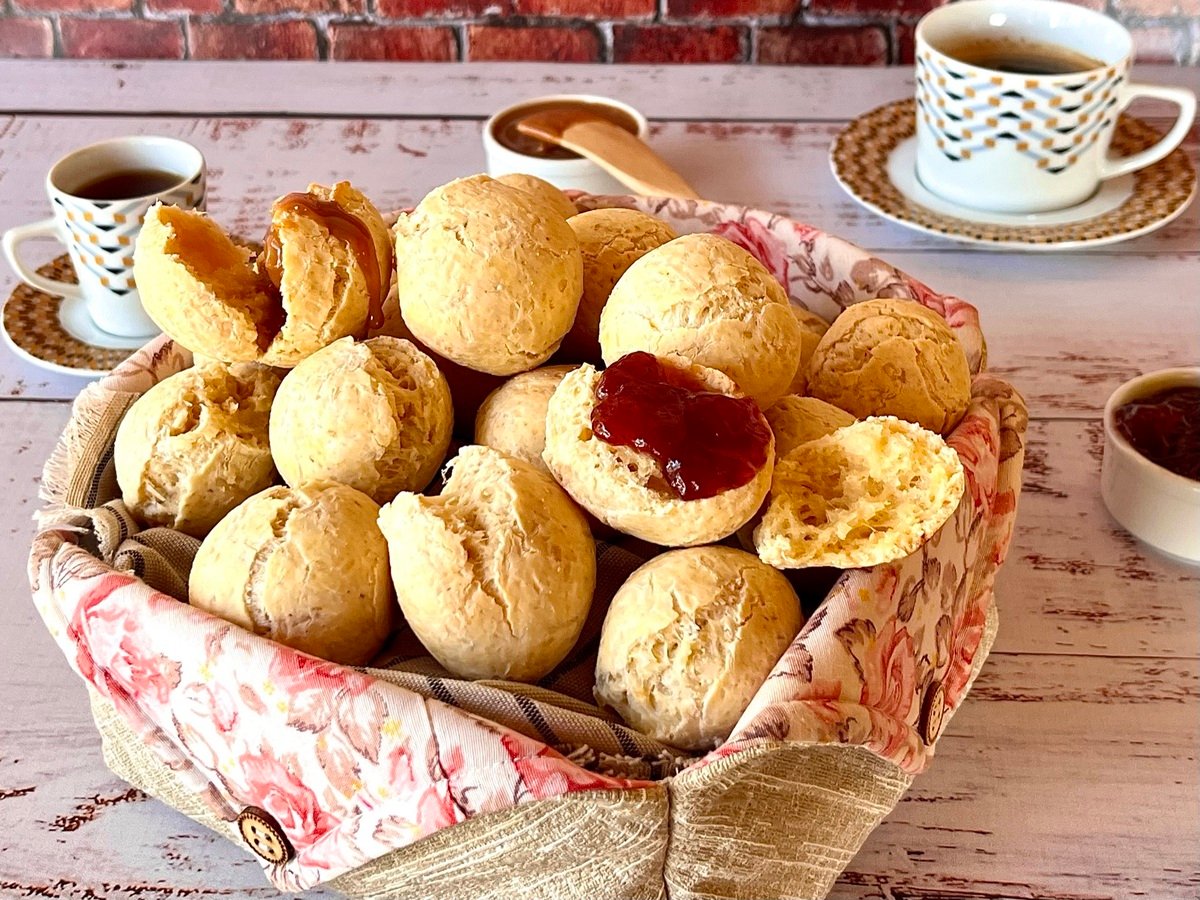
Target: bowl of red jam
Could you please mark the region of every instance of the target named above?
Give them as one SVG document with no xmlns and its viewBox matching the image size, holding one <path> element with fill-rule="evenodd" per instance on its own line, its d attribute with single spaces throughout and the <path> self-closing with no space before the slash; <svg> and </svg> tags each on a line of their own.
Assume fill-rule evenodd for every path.
<svg viewBox="0 0 1200 900">
<path fill-rule="evenodd" d="M 1101 475 L 1101 494 L 1110 513 L 1128 532 L 1170 556 L 1192 563 L 1200 563 L 1200 366 L 1162 370 L 1134 378 L 1117 389 L 1108 400 L 1104 413 L 1105 444 Z"/>
</svg>

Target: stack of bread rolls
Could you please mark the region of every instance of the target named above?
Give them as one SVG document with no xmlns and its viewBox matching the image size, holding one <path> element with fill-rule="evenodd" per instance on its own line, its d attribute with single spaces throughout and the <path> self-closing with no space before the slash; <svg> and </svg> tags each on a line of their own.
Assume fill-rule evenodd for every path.
<svg viewBox="0 0 1200 900">
<path fill-rule="evenodd" d="M 943 439 L 965 413 L 971 387 L 966 355 L 943 319 L 912 301 L 882 299 L 854 305 L 830 324 L 789 299 L 782 285 L 745 249 L 715 234 L 676 235 L 671 225 L 642 212 L 611 208 L 579 213 L 565 194 L 533 176 L 472 176 L 436 188 L 389 230 L 374 205 L 351 184 L 315 185 L 276 200 L 261 251 L 242 246 L 202 213 L 152 207 L 136 246 L 135 273 L 146 309 L 167 334 L 205 360 L 150 389 L 127 413 L 115 441 L 116 471 L 125 504 L 148 527 L 170 527 L 202 539 L 189 582 L 192 605 L 296 649 L 345 664 L 367 665 L 397 628 L 407 627 L 449 674 L 464 678 L 540 681 L 576 647 L 594 600 L 597 529 L 646 541 L 656 552 L 620 588 L 603 618 L 594 695 L 640 731 L 684 750 L 719 745 L 803 624 L 800 601 L 781 569 L 870 566 L 911 553 L 950 517 L 965 489 L 961 463 Z M 390 289 L 396 309 L 383 316 Z"/>
</svg>

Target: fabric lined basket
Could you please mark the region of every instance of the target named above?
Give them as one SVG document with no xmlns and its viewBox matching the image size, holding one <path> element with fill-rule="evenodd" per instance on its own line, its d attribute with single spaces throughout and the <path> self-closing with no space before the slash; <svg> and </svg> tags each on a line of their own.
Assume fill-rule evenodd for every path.
<svg viewBox="0 0 1200 900">
<path fill-rule="evenodd" d="M 114 432 L 126 410 L 148 387 L 191 364 L 190 353 L 161 337 L 77 397 L 71 419 L 44 472 L 42 510 L 29 564 L 34 598 L 47 626 L 88 687 L 108 766 L 122 778 L 260 856 L 267 877 L 282 891 L 325 885 L 359 898 L 462 898 L 820 898 L 933 755 L 939 733 L 969 691 L 996 634 L 992 584 L 1012 538 L 1027 421 L 1023 400 L 1006 382 L 985 373 L 986 350 L 974 307 L 926 287 L 865 251 L 811 227 L 747 208 L 694 201 L 582 195 L 579 208 L 631 206 L 664 218 L 680 232 L 714 231 L 746 247 L 786 286 L 792 299 L 830 320 L 849 304 L 877 297 L 908 298 L 942 314 L 966 349 L 974 376 L 970 410 L 948 440 L 965 464 L 968 490 L 957 512 L 919 551 L 896 563 L 842 573 L 769 677 L 725 743 L 707 755 L 688 756 L 628 728 L 590 701 L 595 639 L 607 600 L 642 558 L 633 545 L 598 545 L 600 577 L 592 618 L 574 654 L 539 686 L 454 680 L 402 632 L 372 668 L 353 669 L 314 659 L 241 630 L 185 604 L 188 570 L 199 542 L 165 528 L 140 529 L 119 498 L 112 462 Z M 254 840 L 266 828 L 268 848 Z"/>
</svg>

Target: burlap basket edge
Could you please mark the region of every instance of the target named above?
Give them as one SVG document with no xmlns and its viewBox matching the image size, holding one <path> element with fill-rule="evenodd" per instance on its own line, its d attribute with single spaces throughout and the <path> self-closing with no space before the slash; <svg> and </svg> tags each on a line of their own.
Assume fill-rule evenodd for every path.
<svg viewBox="0 0 1200 900">
<path fill-rule="evenodd" d="M 895 806 L 913 779 L 897 765 L 860 746 L 765 740 L 641 790 L 592 790 L 469 818 L 324 883 L 351 896 L 396 899 L 435 896 L 456 900 L 520 896 L 538 898 L 730 898 L 739 897 L 822 898 L 880 820 Z M 92 690 L 92 711 L 102 738 L 106 764 L 120 777 L 235 842 L 237 831 L 199 802 L 194 792 L 154 756 L 114 707 Z M 111 462 L 101 454 L 82 458 L 72 454 L 71 430 L 113 430 L 136 395 L 110 392 L 108 404 L 80 404 L 46 467 L 46 488 L 52 493 L 69 481 L 72 468 L 94 466 L 111 480 Z M 971 687 L 989 653 L 997 628 L 995 604 L 990 601 L 966 689 Z M 41 514 L 58 531 L 71 528 L 60 505 Z M 111 482 L 86 497 L 70 497 L 67 507 L 83 508 L 114 486 Z M 1021 456 L 1019 451 L 1001 464 L 1016 468 L 1018 490 Z"/>
</svg>

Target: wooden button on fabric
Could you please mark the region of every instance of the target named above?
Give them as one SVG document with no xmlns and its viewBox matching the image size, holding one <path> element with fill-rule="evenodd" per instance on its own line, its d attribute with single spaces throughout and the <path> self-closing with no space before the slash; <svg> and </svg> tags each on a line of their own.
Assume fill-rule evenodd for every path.
<svg viewBox="0 0 1200 900">
<path fill-rule="evenodd" d="M 284 863 L 291 859 L 294 854 L 291 846 L 283 832 L 270 814 L 257 807 L 248 807 L 238 816 L 237 823 L 242 837 L 252 851 L 262 858 L 273 863 Z"/>
<path fill-rule="evenodd" d="M 927 745 L 933 745 L 941 731 L 946 709 L 944 691 L 941 683 L 934 683 L 927 691 L 922 710 L 920 733 L 923 740 Z"/>
</svg>

